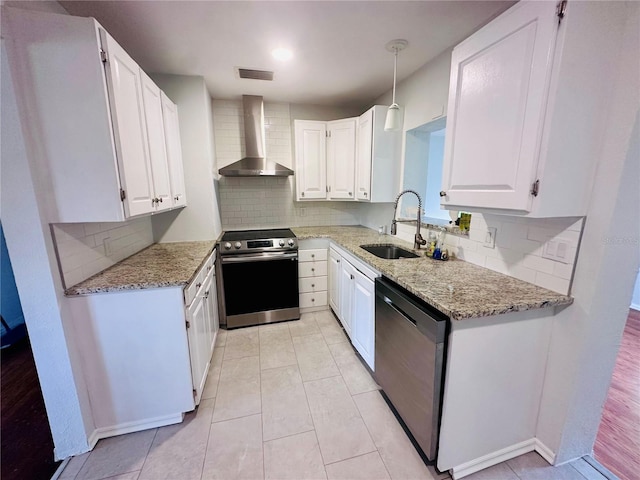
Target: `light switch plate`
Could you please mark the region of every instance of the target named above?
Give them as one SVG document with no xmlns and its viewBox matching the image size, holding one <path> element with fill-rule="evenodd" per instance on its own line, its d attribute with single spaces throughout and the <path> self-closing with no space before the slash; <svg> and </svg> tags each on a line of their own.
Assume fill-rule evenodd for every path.
<svg viewBox="0 0 640 480">
<path fill-rule="evenodd" d="M 495 248 L 495 242 L 497 230 L 496 227 L 487 227 L 487 230 L 485 235 L 485 239 L 484 246 L 488 248 Z"/>
<path fill-rule="evenodd" d="M 545 243 L 543 248 L 542 257 L 548 259 L 559 262 L 566 263 L 571 263 L 568 257 L 570 248 L 572 246 L 570 240 L 559 238 L 551 238 Z"/>
</svg>

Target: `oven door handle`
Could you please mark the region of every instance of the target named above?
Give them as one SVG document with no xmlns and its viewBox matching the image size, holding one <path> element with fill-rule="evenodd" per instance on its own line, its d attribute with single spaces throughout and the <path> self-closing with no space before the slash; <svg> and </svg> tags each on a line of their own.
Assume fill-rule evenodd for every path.
<svg viewBox="0 0 640 480">
<path fill-rule="evenodd" d="M 243 254 L 225 257 L 221 257 L 222 264 L 229 263 L 244 263 L 260 261 L 269 261 L 289 259 L 297 259 L 298 255 L 297 252 L 290 253 L 286 252 L 282 253 L 272 252 L 265 252 L 267 253 L 249 254 Z"/>
</svg>

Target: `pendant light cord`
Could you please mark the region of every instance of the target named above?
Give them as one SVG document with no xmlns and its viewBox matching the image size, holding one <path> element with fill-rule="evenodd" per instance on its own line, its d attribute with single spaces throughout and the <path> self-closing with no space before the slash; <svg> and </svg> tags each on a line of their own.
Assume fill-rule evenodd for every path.
<svg viewBox="0 0 640 480">
<path fill-rule="evenodd" d="M 396 47 L 394 50 L 394 70 L 393 87 L 392 100 L 392 104 L 395 104 L 396 83 L 397 67 L 397 62 L 398 50 Z"/>
</svg>

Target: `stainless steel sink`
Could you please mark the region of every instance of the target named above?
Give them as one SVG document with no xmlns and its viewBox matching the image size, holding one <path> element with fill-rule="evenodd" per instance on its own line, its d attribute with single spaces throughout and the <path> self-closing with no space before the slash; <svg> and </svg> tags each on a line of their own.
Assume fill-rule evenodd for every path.
<svg viewBox="0 0 640 480">
<path fill-rule="evenodd" d="M 359 247 L 380 258 L 387 259 L 413 258 L 417 258 L 420 256 L 410 251 L 402 248 L 395 245 L 362 245 Z"/>
</svg>

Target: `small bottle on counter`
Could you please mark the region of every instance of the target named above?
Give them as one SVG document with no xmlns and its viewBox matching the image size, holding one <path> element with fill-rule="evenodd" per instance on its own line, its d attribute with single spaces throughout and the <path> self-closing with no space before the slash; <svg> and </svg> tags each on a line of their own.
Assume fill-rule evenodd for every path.
<svg viewBox="0 0 640 480">
<path fill-rule="evenodd" d="M 429 231 L 427 242 L 426 251 L 426 256 L 430 257 L 434 257 L 433 256 L 436 246 L 436 242 L 437 242 L 435 233 L 433 231 Z"/>
</svg>

